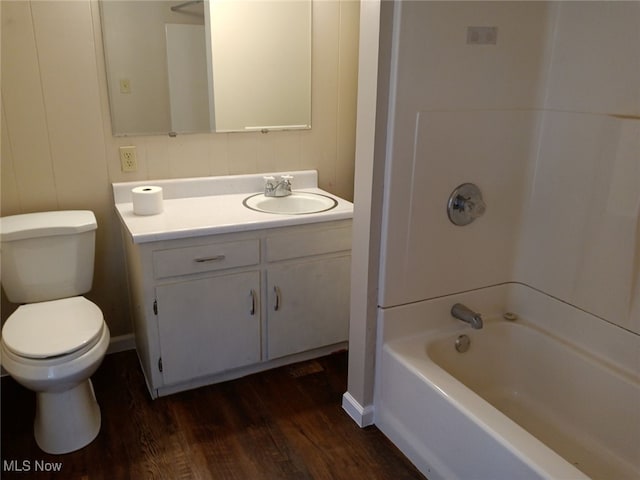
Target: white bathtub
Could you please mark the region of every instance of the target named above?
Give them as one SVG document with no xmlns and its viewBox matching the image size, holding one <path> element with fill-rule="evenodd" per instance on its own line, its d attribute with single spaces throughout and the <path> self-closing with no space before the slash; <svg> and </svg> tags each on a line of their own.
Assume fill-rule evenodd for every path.
<svg viewBox="0 0 640 480">
<path fill-rule="evenodd" d="M 380 314 L 379 333 L 383 339 L 378 355 L 375 407 L 375 423 L 416 465 L 429 479 L 527 479 L 541 478 L 564 479 L 640 479 L 640 337 L 522 285 L 509 284 L 384 310 Z M 476 330 L 449 315 L 450 308 L 457 301 L 484 314 L 484 329 Z M 455 340 L 463 334 L 471 338 L 470 349 L 463 354 L 455 350 Z M 519 319 L 511 323 L 501 317 L 506 310 L 518 314 Z"/>
</svg>

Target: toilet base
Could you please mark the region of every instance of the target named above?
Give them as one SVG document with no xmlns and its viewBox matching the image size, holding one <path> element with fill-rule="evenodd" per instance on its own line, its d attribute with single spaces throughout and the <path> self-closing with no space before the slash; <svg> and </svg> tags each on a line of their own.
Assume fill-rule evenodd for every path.
<svg viewBox="0 0 640 480">
<path fill-rule="evenodd" d="M 71 452 L 82 448 L 91 442 L 98 434 L 101 424 L 101 415 L 90 378 L 69 390 L 58 392 L 37 392 L 36 397 L 36 412 L 34 424 L 34 431 L 36 443 L 45 452 L 52 454 L 62 454 Z"/>
</svg>

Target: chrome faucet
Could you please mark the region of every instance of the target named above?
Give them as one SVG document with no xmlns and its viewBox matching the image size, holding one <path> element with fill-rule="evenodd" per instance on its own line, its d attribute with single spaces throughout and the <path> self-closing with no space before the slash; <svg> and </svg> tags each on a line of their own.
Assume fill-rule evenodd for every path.
<svg viewBox="0 0 640 480">
<path fill-rule="evenodd" d="M 456 318 L 470 324 L 472 328 L 477 329 L 481 329 L 483 326 L 483 322 L 481 314 L 475 312 L 464 305 L 460 303 L 455 303 L 451 309 L 451 315 Z"/>
<path fill-rule="evenodd" d="M 292 194 L 291 185 L 291 181 L 294 177 L 290 175 L 282 175 L 277 183 L 275 177 L 269 176 L 264 177 L 265 182 L 265 186 L 264 195 L 267 197 L 282 197 L 287 196 Z"/>
</svg>

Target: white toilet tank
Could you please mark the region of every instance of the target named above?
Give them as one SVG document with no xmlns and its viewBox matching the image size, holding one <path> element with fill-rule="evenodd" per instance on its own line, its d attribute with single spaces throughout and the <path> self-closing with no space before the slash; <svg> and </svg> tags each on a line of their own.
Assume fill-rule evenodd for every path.
<svg viewBox="0 0 640 480">
<path fill-rule="evenodd" d="M 94 266 L 96 218 L 92 211 L 61 211 L 43 212 L 9 216 L 0 219 L 1 282 L 8 299 L 14 303 L 31 303 L 81 295 L 89 291 L 92 285 Z"/>
</svg>

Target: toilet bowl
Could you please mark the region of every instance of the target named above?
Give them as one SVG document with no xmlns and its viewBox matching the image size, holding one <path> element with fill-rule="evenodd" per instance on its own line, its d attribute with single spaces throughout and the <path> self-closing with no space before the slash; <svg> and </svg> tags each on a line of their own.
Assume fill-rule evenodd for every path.
<svg viewBox="0 0 640 480">
<path fill-rule="evenodd" d="M 96 219 L 91 211 L 62 211 L 16 215 L 0 219 L 0 231 L 2 263 L 2 286 L 9 301 L 20 305 L 9 317 L 2 328 L 0 347 L 3 367 L 15 381 L 36 393 L 36 408 L 34 424 L 34 436 L 39 447 L 47 453 L 56 454 L 68 453 L 84 447 L 98 435 L 101 424 L 101 414 L 90 378 L 102 362 L 110 340 L 110 334 L 100 308 L 81 295 L 90 290 L 92 284 Z"/>
<path fill-rule="evenodd" d="M 2 331 L 0 345 L 4 368 L 18 383 L 36 393 L 36 412 L 34 424 L 34 433 L 37 444 L 43 451 L 54 454 L 68 453 L 80 449 L 92 441 L 100 430 L 101 416 L 90 379 L 101 363 L 109 344 L 110 335 L 99 308 L 83 296 L 20 306 L 6 321 Z"/>
</svg>

